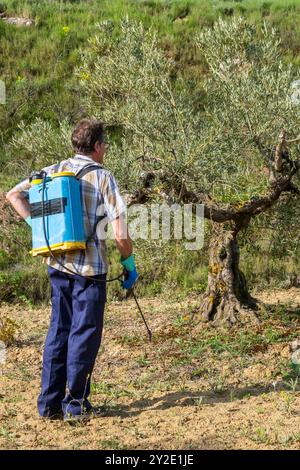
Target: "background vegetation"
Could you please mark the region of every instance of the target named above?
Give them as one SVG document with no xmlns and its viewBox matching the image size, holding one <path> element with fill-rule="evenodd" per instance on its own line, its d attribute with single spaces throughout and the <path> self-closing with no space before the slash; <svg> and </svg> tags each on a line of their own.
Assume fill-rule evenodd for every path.
<svg viewBox="0 0 300 470">
<path fill-rule="evenodd" d="M 34 24 L 30 27 L 14 26 L 0 20 L 0 78 L 7 84 L 7 106 L 0 105 L 0 180 L 2 195 L 1 199 L 0 270 L 0 300 L 11 300 L 16 298 L 29 302 L 48 298 L 49 293 L 44 266 L 29 256 L 30 234 L 24 223 L 16 217 L 3 201 L 3 193 L 28 174 L 29 168 L 21 151 L 17 153 L 9 144 L 14 136 L 38 117 L 57 127 L 66 119 L 71 125 L 86 114 L 78 97 L 79 86 L 74 71 L 79 64 L 80 54 L 94 30 L 95 23 L 104 19 L 111 19 L 117 22 L 126 15 L 156 29 L 158 33 L 159 43 L 167 56 L 175 60 L 173 80 L 179 82 L 178 78 L 195 83 L 199 91 L 199 107 L 203 101 L 202 86 L 206 71 L 205 59 L 195 45 L 195 35 L 204 27 L 212 25 L 219 16 L 226 17 L 243 14 L 250 22 L 259 26 L 265 21 L 278 30 L 285 61 L 300 65 L 300 1 L 270 1 L 215 1 L 200 0 L 188 1 L 44 1 L 18 1 L 9 0 L 5 2 L 8 16 L 20 16 L 33 18 Z M 299 239 L 297 223 L 292 226 L 290 214 L 274 210 L 271 219 L 263 214 L 243 240 L 242 257 L 242 267 L 251 283 L 259 288 L 269 285 L 287 285 L 289 276 L 299 272 Z M 205 248 L 199 252 L 183 252 L 178 243 L 172 243 L 155 248 L 140 242 L 136 248 L 138 263 L 142 276 L 139 293 L 150 295 L 169 290 L 183 296 L 189 291 L 203 292 L 206 286 L 207 264 Z M 110 247 L 113 273 L 119 270 L 117 253 Z M 117 295 L 118 285 L 110 289 L 110 296 Z M 272 226 L 283 229 L 271 233 Z"/>
</svg>

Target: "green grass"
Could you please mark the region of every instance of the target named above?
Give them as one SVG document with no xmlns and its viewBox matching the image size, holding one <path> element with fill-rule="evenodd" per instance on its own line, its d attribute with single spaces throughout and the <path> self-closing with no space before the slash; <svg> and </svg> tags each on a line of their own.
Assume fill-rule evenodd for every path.
<svg viewBox="0 0 300 470">
<path fill-rule="evenodd" d="M 175 342 L 182 354 L 180 359 L 176 358 L 174 360 L 177 364 L 179 360 L 182 364 L 187 360 L 191 361 L 194 358 L 198 358 L 211 351 L 214 357 L 223 356 L 227 356 L 231 359 L 250 356 L 254 354 L 258 351 L 265 351 L 269 345 L 280 343 L 285 343 L 291 340 L 297 336 L 297 331 L 292 331 L 288 333 L 281 328 L 277 329 L 276 327 L 268 326 L 262 332 L 248 330 L 230 331 L 226 331 L 202 330 L 196 337 L 190 338 L 187 334 L 187 328 L 181 328 L 178 332 Z M 201 374 L 198 368 L 191 373 L 196 376 Z"/>
</svg>

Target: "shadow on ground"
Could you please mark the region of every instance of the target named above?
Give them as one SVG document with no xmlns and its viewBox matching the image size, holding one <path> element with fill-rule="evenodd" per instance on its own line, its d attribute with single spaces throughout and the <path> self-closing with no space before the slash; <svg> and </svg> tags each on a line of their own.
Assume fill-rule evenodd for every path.
<svg viewBox="0 0 300 470">
<path fill-rule="evenodd" d="M 280 381 L 271 386 L 254 385 L 250 387 L 236 388 L 228 389 L 218 393 L 213 391 L 199 392 L 192 392 L 186 391 L 170 393 L 160 397 L 149 399 L 138 400 L 133 402 L 129 405 L 119 405 L 110 407 L 108 401 L 107 405 L 95 407 L 100 416 L 115 416 L 126 418 L 137 416 L 146 411 L 155 410 L 164 410 L 176 407 L 193 406 L 197 404 L 214 406 L 218 403 L 232 403 L 234 407 L 234 402 L 240 400 L 246 397 L 263 395 L 277 391 L 291 390 L 286 382 Z M 300 391 L 300 382 L 296 387 L 295 391 Z"/>
</svg>

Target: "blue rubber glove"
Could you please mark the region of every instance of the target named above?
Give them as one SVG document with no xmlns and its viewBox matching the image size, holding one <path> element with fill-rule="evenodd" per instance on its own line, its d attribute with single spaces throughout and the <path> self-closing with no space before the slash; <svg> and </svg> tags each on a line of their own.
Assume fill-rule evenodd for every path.
<svg viewBox="0 0 300 470">
<path fill-rule="evenodd" d="M 31 216 L 27 216 L 29 217 L 25 218 L 25 222 L 31 227 L 32 227 L 32 223 Z"/>
<path fill-rule="evenodd" d="M 125 289 L 129 289 L 133 287 L 138 278 L 138 274 L 136 268 L 134 259 L 133 255 L 130 255 L 129 257 L 125 259 L 121 258 L 121 263 L 124 268 L 125 279 L 126 280 L 122 282 L 122 287 Z"/>
</svg>

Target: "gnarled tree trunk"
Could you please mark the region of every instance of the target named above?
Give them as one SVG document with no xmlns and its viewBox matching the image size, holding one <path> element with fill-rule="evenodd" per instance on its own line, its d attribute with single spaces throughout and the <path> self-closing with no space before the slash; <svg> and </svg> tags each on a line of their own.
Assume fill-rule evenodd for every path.
<svg viewBox="0 0 300 470">
<path fill-rule="evenodd" d="M 210 243 L 209 252 L 209 264 L 208 287 L 201 305 L 194 314 L 193 320 L 212 321 L 216 323 L 224 323 L 231 326 L 238 322 L 245 323 L 250 321 L 257 323 L 258 319 L 255 313 L 257 306 L 257 302 L 249 293 L 245 277 L 239 267 L 240 256 L 237 239 L 237 235 L 240 229 L 237 225 L 226 228 L 220 224 L 218 232 L 214 234 Z"/>
<path fill-rule="evenodd" d="M 159 181 L 163 189 L 159 191 L 162 199 L 168 203 L 175 202 L 204 204 L 204 217 L 219 226 L 210 243 L 210 253 L 208 287 L 201 305 L 191 316 L 192 321 L 199 319 L 216 323 L 224 323 L 230 326 L 238 322 L 243 323 L 259 323 L 256 313 L 258 301 L 251 297 L 247 287 L 246 279 L 239 267 L 239 250 L 237 236 L 241 229 L 246 229 L 252 218 L 269 209 L 277 202 L 282 194 L 287 192 L 300 195 L 300 191 L 292 180 L 300 168 L 300 161 L 290 159 L 286 145 L 300 141 L 300 137 L 290 140 L 285 139 L 286 131 L 281 130 L 275 151 L 266 148 L 256 136 L 255 139 L 256 145 L 269 166 L 269 186 L 267 191 L 261 195 L 254 196 L 249 200 L 240 205 L 219 203 L 213 200 L 208 194 L 192 191 L 187 188 L 184 178 L 179 178 L 160 169 L 150 172 L 143 172 L 141 179 L 142 186 L 129 197 L 128 204 L 148 202 L 151 198 L 152 192 L 152 184 L 155 179 Z"/>
</svg>

